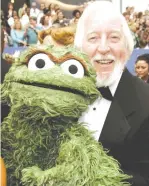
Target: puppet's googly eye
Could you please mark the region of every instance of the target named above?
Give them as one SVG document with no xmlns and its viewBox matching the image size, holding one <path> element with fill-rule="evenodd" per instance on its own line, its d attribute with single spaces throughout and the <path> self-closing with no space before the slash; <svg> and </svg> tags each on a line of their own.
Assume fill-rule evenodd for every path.
<svg viewBox="0 0 149 186">
<path fill-rule="evenodd" d="M 83 78 L 84 76 L 84 68 L 80 62 L 74 59 L 71 59 L 66 61 L 61 64 L 61 67 L 65 73 L 72 76 L 76 78 Z"/>
<path fill-rule="evenodd" d="M 37 54 L 32 57 L 31 58 L 28 63 L 28 69 L 31 70 L 35 71 L 38 70 L 44 70 L 52 68 L 55 64 L 49 59 L 48 55 L 47 55 L 43 53 L 39 53 Z"/>
</svg>

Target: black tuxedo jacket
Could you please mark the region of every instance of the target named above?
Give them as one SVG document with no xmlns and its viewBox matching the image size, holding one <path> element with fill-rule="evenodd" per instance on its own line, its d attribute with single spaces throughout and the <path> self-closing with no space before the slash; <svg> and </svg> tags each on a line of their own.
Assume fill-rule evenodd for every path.
<svg viewBox="0 0 149 186">
<path fill-rule="evenodd" d="M 132 186 L 149 186 L 149 84 L 145 83 L 138 78 L 130 74 L 126 68 L 123 73 L 112 102 L 100 136 L 99 140 L 105 148 L 109 150 L 109 154 L 115 158 L 120 162 L 122 170 L 126 173 L 134 176 L 129 182 L 134 184 Z"/>
</svg>

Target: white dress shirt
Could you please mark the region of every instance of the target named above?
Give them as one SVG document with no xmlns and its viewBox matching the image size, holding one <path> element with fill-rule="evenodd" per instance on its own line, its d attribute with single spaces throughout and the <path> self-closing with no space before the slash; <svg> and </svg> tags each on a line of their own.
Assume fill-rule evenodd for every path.
<svg viewBox="0 0 149 186">
<path fill-rule="evenodd" d="M 33 9 L 35 8 L 31 8 L 30 11 L 30 17 L 36 17 L 37 19 L 37 17 L 40 12 L 41 11 L 37 8 Z"/>
<path fill-rule="evenodd" d="M 12 28 L 14 25 L 14 19 L 15 18 L 11 17 L 7 20 L 9 26 Z"/>
<path fill-rule="evenodd" d="M 91 131 L 93 131 L 93 137 L 98 141 L 104 124 L 109 110 L 112 102 L 102 97 L 98 97 L 100 98 L 96 99 L 94 103 L 88 106 L 88 109 L 84 112 L 82 114 L 80 118 L 79 119 L 79 123 L 85 123 L 87 128 Z M 113 97 L 115 93 L 119 82 L 122 74 L 121 74 L 119 78 L 116 79 L 118 80 L 114 82 L 109 88 L 111 92 L 111 93 Z"/>
</svg>

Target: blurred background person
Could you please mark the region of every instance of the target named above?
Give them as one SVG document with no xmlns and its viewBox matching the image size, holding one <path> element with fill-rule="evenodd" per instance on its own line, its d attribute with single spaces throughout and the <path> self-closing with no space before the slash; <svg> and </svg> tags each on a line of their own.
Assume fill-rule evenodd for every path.
<svg viewBox="0 0 149 186">
<path fill-rule="evenodd" d="M 8 9 L 5 13 L 6 20 L 7 19 L 8 19 L 13 16 L 13 12 L 14 8 L 13 3 L 9 2 L 8 5 Z"/>
<path fill-rule="evenodd" d="M 70 24 L 77 24 L 78 21 L 81 16 L 81 12 L 78 10 L 74 10 L 72 13 L 73 18 L 70 20 Z"/>
<path fill-rule="evenodd" d="M 135 64 L 135 70 L 137 77 L 138 77 L 144 81 L 144 82 L 149 83 L 149 54 L 145 54 L 138 56 L 138 57 Z"/>
<path fill-rule="evenodd" d="M 145 29 L 149 30 L 149 15 L 147 16 L 145 16 L 145 20 L 144 25 Z"/>
<path fill-rule="evenodd" d="M 44 30 L 45 30 L 51 27 L 52 25 L 52 21 L 51 23 L 50 19 L 48 15 L 44 15 L 41 19 L 40 21 L 41 29 Z"/>
<path fill-rule="evenodd" d="M 27 44 L 29 45 L 33 44 L 37 44 L 38 38 L 38 32 L 43 29 L 41 27 L 37 25 L 37 18 L 35 17 L 30 17 L 30 22 L 26 32 L 27 40 Z"/>
<path fill-rule="evenodd" d="M 26 38 L 26 34 L 24 30 L 22 28 L 21 22 L 19 21 L 15 21 L 13 29 L 11 29 L 11 37 L 13 41 L 13 45 L 14 47 L 25 46 L 27 45 Z"/>
<path fill-rule="evenodd" d="M 3 37 L 4 41 L 4 48 L 7 47 L 13 47 L 13 41 L 11 37 L 7 32 L 6 27 L 2 27 L 2 28 L 4 32 L 4 39 Z"/>
<path fill-rule="evenodd" d="M 26 10 L 27 15 L 30 17 L 30 7 L 27 7 Z"/>
<path fill-rule="evenodd" d="M 60 9 L 58 5 L 56 4 L 51 3 L 49 6 L 49 11 L 50 9 L 51 15 L 52 17 L 56 15 L 57 10 L 59 10 Z"/>
<path fill-rule="evenodd" d="M 137 27 L 136 23 L 132 22 L 129 26 L 131 33 L 133 37 L 134 43 L 134 48 L 138 48 L 139 46 L 139 37 L 137 33 Z"/>
<path fill-rule="evenodd" d="M 148 49 L 149 49 L 149 30 L 145 29 L 146 30 L 141 30 L 139 33 L 139 48 Z"/>
<path fill-rule="evenodd" d="M 18 12 L 18 16 L 21 18 L 24 13 L 24 10 L 25 12 L 28 6 L 25 2 L 21 8 L 19 8 Z"/>
<path fill-rule="evenodd" d="M 40 12 L 40 11 L 37 7 L 37 6 L 36 2 L 32 2 L 30 10 L 30 16 L 33 17 L 37 17 Z"/>
<path fill-rule="evenodd" d="M 45 8 L 43 9 L 43 13 L 46 14 L 48 12 L 52 13 L 51 12 L 49 6 L 49 4 L 45 4 Z"/>
<path fill-rule="evenodd" d="M 14 26 L 14 22 L 17 20 L 19 20 L 19 15 L 18 17 L 17 11 L 13 11 L 12 15 L 7 21 L 10 27 L 12 28 Z"/>
<path fill-rule="evenodd" d="M 63 27 L 64 26 L 68 26 L 70 21 L 68 20 L 70 19 L 66 19 L 62 11 L 60 11 L 55 15 L 56 17 L 54 18 L 56 18 L 54 22 L 53 23 L 53 24 L 57 23 L 61 25 Z"/>
<path fill-rule="evenodd" d="M 29 17 L 27 13 L 27 8 L 26 8 L 24 9 L 23 9 L 21 14 L 20 21 L 22 25 L 22 28 L 25 30 L 29 24 Z"/>
<path fill-rule="evenodd" d="M 37 17 L 37 24 L 39 25 L 42 17 L 45 15 L 44 12 L 45 8 L 46 8 L 44 3 L 41 3 L 40 6 L 39 13 Z"/>
<path fill-rule="evenodd" d="M 8 35 L 10 35 L 10 31 L 11 29 L 7 21 L 7 20 L 4 15 L 4 11 L 2 10 L 1 9 L 0 14 L 1 20 L 0 18 L 1 24 L 1 29 L 5 29 L 4 30 Z M 4 45 L 5 47 L 5 44 Z"/>
</svg>

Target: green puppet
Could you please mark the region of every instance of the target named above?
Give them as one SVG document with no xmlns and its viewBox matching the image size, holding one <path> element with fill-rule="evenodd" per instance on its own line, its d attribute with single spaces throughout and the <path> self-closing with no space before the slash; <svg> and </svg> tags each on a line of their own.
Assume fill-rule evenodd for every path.
<svg viewBox="0 0 149 186">
<path fill-rule="evenodd" d="M 13 64 L 5 78 L 2 88 L 2 102 L 10 106 L 10 112 L 3 122 L 1 127 L 2 137 L 2 154 L 7 168 L 8 180 L 8 186 L 18 186 L 22 185 L 29 186 L 115 186 L 128 186 L 127 179 L 130 177 L 126 175 L 120 170 L 119 164 L 114 158 L 110 157 L 100 144 L 92 137 L 92 133 L 87 130 L 86 124 L 78 123 L 78 119 L 91 103 L 93 103 L 100 95 L 95 86 L 95 74 L 86 56 L 73 47 L 66 47 L 59 49 L 52 46 L 33 46 L 28 48 L 17 57 L 6 54 L 5 59 Z"/>
</svg>

